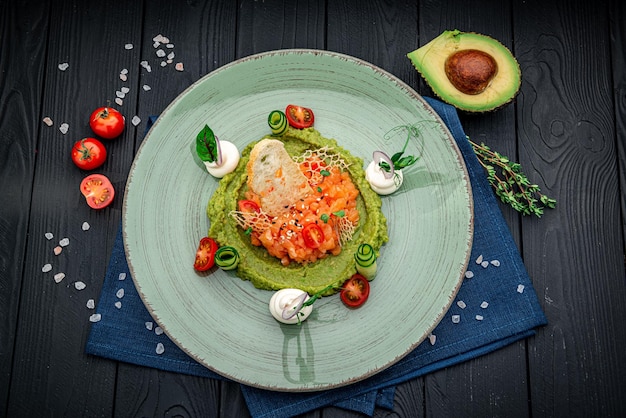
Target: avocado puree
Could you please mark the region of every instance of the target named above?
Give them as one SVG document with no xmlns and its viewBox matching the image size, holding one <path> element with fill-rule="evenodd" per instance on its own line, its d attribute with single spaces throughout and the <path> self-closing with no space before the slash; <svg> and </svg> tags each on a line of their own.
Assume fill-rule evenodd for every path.
<svg viewBox="0 0 626 418">
<path fill-rule="evenodd" d="M 300 130 L 290 127 L 283 137 L 266 136 L 266 138 L 279 139 L 284 142 L 287 152 L 291 155 L 301 155 L 308 149 L 314 150 L 327 146 L 332 148 L 332 152 L 339 153 L 349 166 L 348 170 L 353 182 L 360 192 L 357 202 L 360 218 L 356 231 L 351 240 L 343 245 L 341 253 L 336 256 L 331 255 L 315 262 L 303 265 L 295 263 L 283 267 L 279 259 L 271 256 L 263 246 L 258 247 L 251 244 L 250 238 L 228 213 L 237 210 L 237 201 L 244 199 L 247 183 L 246 167 L 250 153 L 257 141 L 249 144 L 241 153 L 241 159 L 236 169 L 222 178 L 218 187 L 209 201 L 207 211 L 210 222 L 208 235 L 216 240 L 220 246 L 229 245 L 235 247 L 239 253 L 240 259 L 236 272 L 241 279 L 249 280 L 258 288 L 268 290 L 277 290 L 285 288 L 299 288 L 311 294 L 315 294 L 331 284 L 338 287 L 348 278 L 356 272 L 354 255 L 360 243 L 368 243 L 378 252 L 381 246 L 388 240 L 386 219 L 381 210 L 382 200 L 370 187 L 365 177 L 362 159 L 353 156 L 333 139 L 324 138 L 314 127 Z"/>
</svg>

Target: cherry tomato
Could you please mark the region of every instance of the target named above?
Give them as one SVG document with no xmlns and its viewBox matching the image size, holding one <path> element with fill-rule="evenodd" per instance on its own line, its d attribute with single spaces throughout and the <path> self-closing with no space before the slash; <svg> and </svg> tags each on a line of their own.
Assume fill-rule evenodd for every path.
<svg viewBox="0 0 626 418">
<path fill-rule="evenodd" d="M 261 212 L 260 211 L 260 206 L 255 202 L 251 200 L 239 200 L 238 203 L 239 210 L 242 212 L 257 213 Z"/>
<path fill-rule="evenodd" d="M 84 196 L 88 205 L 94 209 L 100 209 L 109 205 L 114 200 L 115 191 L 109 179 L 105 176 L 101 174 L 91 174 L 83 179 L 80 185 L 80 191 Z"/>
<path fill-rule="evenodd" d="M 218 245 L 211 237 L 205 237 L 200 240 L 196 253 L 194 265 L 194 269 L 197 271 L 205 271 L 209 269 L 214 266 L 215 260 L 215 254 L 218 249 Z"/>
<path fill-rule="evenodd" d="M 112 139 L 118 137 L 123 131 L 125 127 L 125 118 L 120 112 L 113 108 L 107 107 L 100 107 L 91 114 L 89 122 L 91 128 L 96 135 L 106 139 Z"/>
<path fill-rule="evenodd" d="M 300 106 L 290 104 L 286 108 L 285 112 L 289 125 L 297 129 L 302 129 L 307 128 L 312 126 L 314 122 L 314 114 L 312 110 L 308 108 Z"/>
<path fill-rule="evenodd" d="M 72 161 L 80 168 L 86 170 L 91 170 L 100 166 L 105 162 L 107 154 L 106 148 L 98 139 L 88 137 L 80 140 L 75 143 L 72 149 Z"/>
<path fill-rule="evenodd" d="M 322 230 L 320 226 L 314 223 L 310 223 L 305 226 L 302 231 L 302 234 L 305 244 L 308 248 L 318 248 L 323 242 L 325 238 Z"/>
<path fill-rule="evenodd" d="M 368 280 L 362 275 L 357 273 L 343 283 L 340 293 L 340 297 L 343 303 L 347 306 L 353 308 L 361 306 L 368 298 L 370 290 L 370 286 Z"/>
</svg>

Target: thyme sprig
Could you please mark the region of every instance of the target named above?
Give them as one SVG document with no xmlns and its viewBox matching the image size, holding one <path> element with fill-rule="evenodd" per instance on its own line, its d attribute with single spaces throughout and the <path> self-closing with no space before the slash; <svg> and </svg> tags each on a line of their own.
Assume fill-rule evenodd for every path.
<svg viewBox="0 0 626 418">
<path fill-rule="evenodd" d="M 526 175 L 522 172 L 522 168 L 520 164 L 509 160 L 509 158 L 491 149 L 483 143 L 479 145 L 470 140 L 468 139 L 480 163 L 485 169 L 487 173 L 487 178 L 489 182 L 502 202 L 511 206 L 516 210 L 524 215 L 534 215 L 538 217 L 542 216 L 545 208 L 555 208 L 557 201 L 541 193 L 538 185 L 531 183 Z M 496 167 L 501 170 L 498 174 Z"/>
</svg>

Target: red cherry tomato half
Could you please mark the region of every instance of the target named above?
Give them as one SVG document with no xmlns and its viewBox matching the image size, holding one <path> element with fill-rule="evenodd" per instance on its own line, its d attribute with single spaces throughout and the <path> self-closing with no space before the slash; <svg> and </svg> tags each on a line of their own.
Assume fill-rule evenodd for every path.
<svg viewBox="0 0 626 418">
<path fill-rule="evenodd" d="M 307 128 L 312 126 L 314 122 L 314 114 L 312 110 L 308 108 L 300 106 L 290 104 L 286 108 L 285 112 L 289 125 L 297 129 L 302 129 Z"/>
<path fill-rule="evenodd" d="M 194 269 L 197 271 L 205 271 L 209 269 L 214 266 L 215 260 L 215 254 L 218 249 L 218 245 L 211 237 L 205 237 L 200 240 L 196 253 L 194 265 Z"/>
<path fill-rule="evenodd" d="M 320 226 L 314 223 L 310 223 L 305 226 L 302 230 L 302 234 L 304 241 L 305 245 L 309 248 L 318 248 L 323 242 L 325 238 L 323 231 Z"/>
<path fill-rule="evenodd" d="M 106 176 L 99 174 L 91 174 L 83 179 L 80 185 L 80 191 L 84 196 L 88 205 L 94 209 L 101 209 L 109 205 L 114 200 L 115 191 L 110 181 Z"/>
<path fill-rule="evenodd" d="M 368 280 L 362 275 L 357 273 L 343 283 L 340 293 L 340 297 L 343 303 L 347 306 L 353 308 L 361 306 L 368 298 L 370 290 L 370 286 Z"/>
<path fill-rule="evenodd" d="M 112 139 L 118 137 L 123 131 L 125 127 L 125 118 L 120 112 L 113 108 L 107 107 L 100 107 L 91 114 L 89 122 L 91 128 L 96 135 L 106 139 Z"/>
<path fill-rule="evenodd" d="M 71 157 L 73 162 L 80 168 L 84 170 L 91 170 L 100 166 L 105 162 L 107 154 L 105 146 L 98 140 L 94 138 L 85 138 L 78 141 L 73 145 Z"/>
<path fill-rule="evenodd" d="M 261 212 L 260 211 L 260 206 L 255 202 L 251 200 L 239 200 L 238 203 L 239 210 L 242 212 L 257 213 Z"/>
</svg>

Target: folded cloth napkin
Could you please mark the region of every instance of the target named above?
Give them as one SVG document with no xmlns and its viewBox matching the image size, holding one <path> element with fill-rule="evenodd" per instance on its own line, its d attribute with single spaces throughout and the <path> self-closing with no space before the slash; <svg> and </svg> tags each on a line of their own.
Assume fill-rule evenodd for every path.
<svg viewBox="0 0 626 418">
<path fill-rule="evenodd" d="M 474 233 L 471 259 L 465 279 L 452 306 L 429 338 L 396 364 L 365 380 L 343 387 L 319 392 L 293 393 L 276 392 L 240 385 L 252 417 L 289 417 L 330 405 L 372 415 L 376 407 L 392 409 L 395 385 L 423 375 L 493 351 L 524 338 L 534 335 L 534 328 L 547 323 L 527 272 L 483 170 L 463 130 L 455 108 L 433 99 L 425 98 L 440 116 L 454 137 L 465 160 L 471 182 L 474 202 Z M 195 362 L 165 336 L 153 321 L 134 287 L 125 257 L 120 229 L 113 250 L 94 319 L 86 347 L 87 353 L 122 361 L 172 371 L 219 379 L 225 379 Z"/>
</svg>

